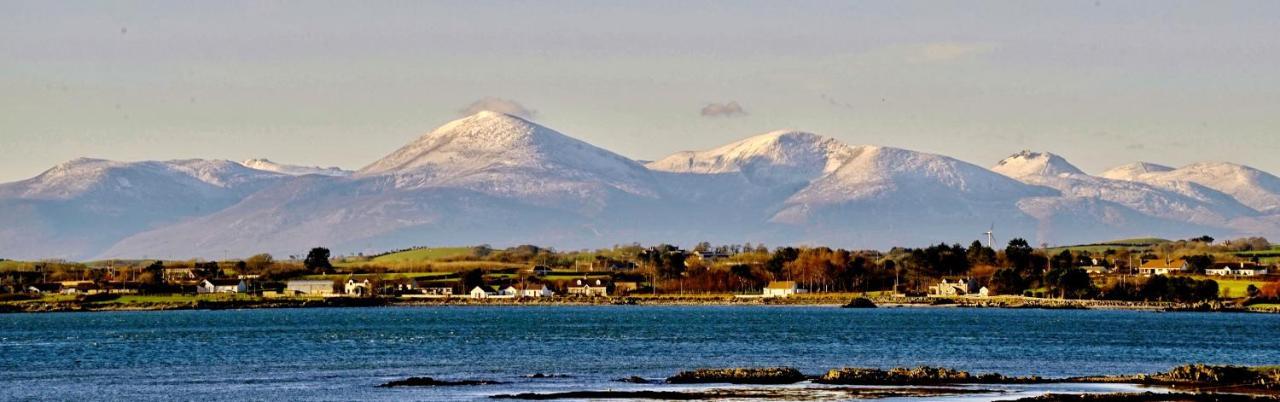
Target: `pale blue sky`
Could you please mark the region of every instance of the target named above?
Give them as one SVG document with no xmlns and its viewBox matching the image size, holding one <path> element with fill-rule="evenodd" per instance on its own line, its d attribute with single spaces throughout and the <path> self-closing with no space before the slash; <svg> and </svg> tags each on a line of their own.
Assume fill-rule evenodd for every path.
<svg viewBox="0 0 1280 402">
<path fill-rule="evenodd" d="M 535 120 L 592 143 L 641 160 L 685 149 L 702 149 L 778 128 L 804 129 L 855 144 L 879 144 L 945 154 L 985 166 L 1022 149 L 1055 151 L 1091 173 L 1136 159 L 1175 165 L 1201 160 L 1226 160 L 1280 172 L 1280 2 L 1085 1 L 1081 2 L 780 2 L 567 2 L 236 2 L 232 1 L 68 2 L 0 0 L 0 182 L 29 177 L 79 155 L 124 160 L 267 157 L 281 162 L 359 168 L 446 121 L 477 99 L 495 97 L 514 100 L 537 112 Z M 700 112 L 709 103 L 738 102 L 747 114 L 705 117 Z"/>
</svg>

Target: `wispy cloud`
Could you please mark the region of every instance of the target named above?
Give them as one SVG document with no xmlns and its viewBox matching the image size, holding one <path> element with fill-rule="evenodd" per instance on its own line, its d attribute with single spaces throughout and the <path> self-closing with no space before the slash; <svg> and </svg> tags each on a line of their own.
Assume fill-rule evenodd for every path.
<svg viewBox="0 0 1280 402">
<path fill-rule="evenodd" d="M 537 111 L 528 108 L 518 102 L 512 100 L 493 97 L 485 97 L 470 104 L 458 112 L 465 116 L 474 114 L 483 111 L 489 111 L 503 113 L 527 119 L 532 119 L 537 115 Z"/>
<path fill-rule="evenodd" d="M 701 116 L 706 117 L 734 117 L 746 115 L 748 113 L 735 101 L 730 101 L 726 103 L 710 103 L 701 109 Z"/>
<path fill-rule="evenodd" d="M 989 42 L 935 42 L 918 45 L 909 57 L 908 61 L 919 63 L 932 63 L 945 62 L 981 56 L 993 52 L 998 48 L 997 44 Z"/>
</svg>

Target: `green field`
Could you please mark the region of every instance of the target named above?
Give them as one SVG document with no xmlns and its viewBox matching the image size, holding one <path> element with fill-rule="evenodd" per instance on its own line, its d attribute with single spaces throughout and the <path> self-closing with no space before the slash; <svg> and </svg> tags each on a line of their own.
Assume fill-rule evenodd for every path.
<svg viewBox="0 0 1280 402">
<path fill-rule="evenodd" d="M 6 260 L 4 261 L 0 261 L 0 272 L 11 271 L 29 271 L 33 270 L 31 264 L 27 262 Z"/>
<path fill-rule="evenodd" d="M 1212 276 L 1194 275 L 1193 278 L 1201 280 L 1208 279 L 1213 280 L 1218 283 L 1219 290 L 1222 297 L 1238 298 L 1247 296 L 1247 287 L 1252 284 L 1260 290 L 1267 281 L 1259 279 L 1240 278 L 1217 276 Z"/>
<path fill-rule="evenodd" d="M 431 247 L 411 250 L 383 255 L 372 259 L 371 262 L 380 263 L 428 262 L 431 261 L 437 261 L 450 258 L 462 257 L 471 255 L 472 251 L 472 247 Z"/>
<path fill-rule="evenodd" d="M 116 299 L 107 301 L 105 303 L 135 304 L 144 303 L 167 303 L 201 301 L 251 300 L 259 298 L 255 296 L 236 294 L 201 294 L 197 295 L 183 294 L 162 294 L 158 295 L 123 295 Z"/>
<path fill-rule="evenodd" d="M 439 278 L 446 277 L 453 274 L 453 272 L 442 272 L 417 272 L 389 273 L 381 274 L 381 277 L 385 279 L 403 278 L 424 279 Z M 311 280 L 344 280 L 352 276 L 348 274 L 329 274 L 327 275 L 305 275 L 294 279 Z M 367 277 L 378 274 L 359 274 L 354 277 Z"/>
<path fill-rule="evenodd" d="M 1170 242 L 1169 240 L 1158 238 L 1134 238 L 1130 239 L 1122 239 L 1090 244 L 1054 247 L 1049 248 L 1050 253 L 1056 254 L 1063 250 L 1080 251 L 1087 251 L 1091 253 L 1102 253 L 1109 249 L 1117 250 L 1126 248 L 1131 249 L 1139 249 L 1148 248 L 1157 244 Z"/>
</svg>

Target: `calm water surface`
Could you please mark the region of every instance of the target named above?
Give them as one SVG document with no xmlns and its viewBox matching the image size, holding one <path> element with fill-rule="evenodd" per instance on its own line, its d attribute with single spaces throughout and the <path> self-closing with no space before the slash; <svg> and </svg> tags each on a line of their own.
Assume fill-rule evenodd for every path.
<svg viewBox="0 0 1280 402">
<path fill-rule="evenodd" d="M 790 365 L 813 375 L 840 366 L 883 367 L 933 365 L 974 371 L 1051 377 L 1152 372 L 1189 362 L 1259 365 L 1280 363 L 1280 350 L 1273 339 L 1280 330 L 1278 315 L 1112 311 L 915 308 L 855 310 L 817 307 L 482 307 L 372 308 L 22 314 L 0 315 L 0 399 L 155 399 L 252 400 L 275 399 L 470 400 L 498 393 L 638 387 L 610 380 L 635 375 L 659 379 L 686 368 Z M 439 389 L 384 389 L 375 385 L 407 376 L 429 376 L 445 379 L 486 379 L 512 382 L 506 385 Z M 564 378 L 526 379 L 532 373 L 564 374 Z"/>
</svg>

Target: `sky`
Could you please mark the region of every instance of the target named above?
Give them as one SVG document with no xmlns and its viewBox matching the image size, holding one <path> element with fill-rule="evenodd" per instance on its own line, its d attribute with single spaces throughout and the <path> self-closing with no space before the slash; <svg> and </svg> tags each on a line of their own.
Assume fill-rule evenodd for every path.
<svg viewBox="0 0 1280 402">
<path fill-rule="evenodd" d="M 1204 160 L 1237 162 L 1280 174 L 1280 2 L 1077 1 L 798 1 L 503 2 L 499 1 L 248 2 L 230 1 L 0 1 L 0 183 L 23 179 L 77 156 L 129 160 L 269 158 L 278 162 L 358 169 L 465 112 L 485 108 L 525 114 L 543 125 L 632 158 L 649 161 L 679 150 L 706 149 L 779 128 L 806 130 L 854 144 L 876 144 L 943 154 L 986 167 L 1022 149 L 1056 152 L 1090 173 L 1137 160 L 1176 166 Z"/>
</svg>

